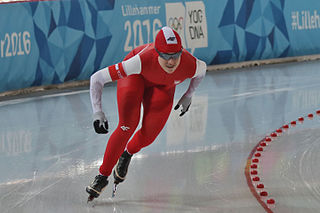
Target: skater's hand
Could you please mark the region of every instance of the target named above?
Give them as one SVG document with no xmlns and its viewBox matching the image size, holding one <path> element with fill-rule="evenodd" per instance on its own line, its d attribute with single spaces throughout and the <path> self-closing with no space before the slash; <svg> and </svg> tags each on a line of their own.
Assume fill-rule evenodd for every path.
<svg viewBox="0 0 320 213">
<path fill-rule="evenodd" d="M 93 119 L 93 125 L 96 132 L 96 133 L 100 134 L 104 134 L 108 133 L 108 123 L 107 119 L 105 115 L 102 111 L 100 111 L 95 113 L 94 112 Z"/>
<path fill-rule="evenodd" d="M 176 110 L 179 109 L 179 108 L 181 104 L 182 108 L 181 111 L 180 116 L 182 116 L 188 111 L 191 104 L 192 97 L 189 97 L 185 95 L 183 95 L 180 99 L 178 103 L 175 107 L 174 109 Z"/>
</svg>

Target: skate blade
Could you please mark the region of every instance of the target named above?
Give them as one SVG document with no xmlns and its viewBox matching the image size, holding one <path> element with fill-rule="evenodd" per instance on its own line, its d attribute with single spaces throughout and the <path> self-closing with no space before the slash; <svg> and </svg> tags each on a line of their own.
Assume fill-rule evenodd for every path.
<svg viewBox="0 0 320 213">
<path fill-rule="evenodd" d="M 118 184 L 114 184 L 112 195 L 112 198 L 114 198 L 116 193 L 117 187 Z"/>
<path fill-rule="evenodd" d="M 93 195 L 89 195 L 87 202 L 88 203 L 92 201 L 95 197 Z"/>
</svg>

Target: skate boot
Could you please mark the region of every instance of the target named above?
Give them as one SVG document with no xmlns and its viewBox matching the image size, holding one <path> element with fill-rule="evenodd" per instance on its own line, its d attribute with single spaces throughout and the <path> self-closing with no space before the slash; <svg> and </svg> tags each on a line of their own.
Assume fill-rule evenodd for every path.
<svg viewBox="0 0 320 213">
<path fill-rule="evenodd" d="M 117 185 L 125 180 L 125 179 L 132 156 L 131 154 L 130 154 L 126 151 L 125 150 L 119 159 L 115 169 L 114 170 L 113 174 L 114 176 L 114 186 L 113 190 L 112 197 L 114 197 L 117 189 Z"/>
<path fill-rule="evenodd" d="M 93 200 L 95 198 L 99 197 L 99 196 L 103 190 L 107 185 L 108 183 L 107 176 L 99 175 L 97 175 L 92 183 L 88 186 L 86 188 L 87 193 L 89 193 L 88 202 Z"/>
<path fill-rule="evenodd" d="M 119 159 L 113 174 L 114 174 L 114 183 L 117 184 L 124 181 L 128 170 L 128 167 L 130 163 L 132 155 L 130 154 L 126 151 L 125 150 Z"/>
</svg>

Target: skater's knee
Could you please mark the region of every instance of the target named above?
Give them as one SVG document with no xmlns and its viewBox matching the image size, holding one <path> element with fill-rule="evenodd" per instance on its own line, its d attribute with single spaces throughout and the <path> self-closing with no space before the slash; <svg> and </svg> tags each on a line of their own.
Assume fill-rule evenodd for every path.
<svg viewBox="0 0 320 213">
<path fill-rule="evenodd" d="M 150 128 L 148 129 L 142 128 L 141 131 L 142 145 L 143 143 L 144 147 L 150 144 L 155 140 L 158 135 L 160 131 L 161 130 L 155 130 Z"/>
<path fill-rule="evenodd" d="M 147 137 L 143 134 L 142 134 L 140 130 L 139 134 L 139 138 L 138 136 L 137 140 L 133 141 L 133 144 L 135 148 L 135 152 L 137 152 L 141 150 L 143 148 L 150 145 L 155 139 L 154 137 Z"/>
</svg>

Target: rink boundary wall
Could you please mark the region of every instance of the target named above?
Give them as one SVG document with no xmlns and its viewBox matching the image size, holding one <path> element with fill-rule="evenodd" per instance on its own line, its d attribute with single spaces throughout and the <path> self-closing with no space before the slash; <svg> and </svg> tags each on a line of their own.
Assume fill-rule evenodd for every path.
<svg viewBox="0 0 320 213">
<path fill-rule="evenodd" d="M 320 53 L 315 55 L 300 56 L 294 57 L 278 58 L 274 59 L 262 60 L 249 61 L 233 63 L 217 65 L 209 65 L 206 70 L 212 72 L 221 71 L 225 71 L 239 69 L 244 69 L 249 67 L 260 66 L 264 66 L 274 64 L 278 64 L 298 62 L 302 62 L 320 60 Z M 4 92 L 0 93 L 0 102 L 3 99 L 9 99 L 13 98 L 17 96 L 21 96 L 55 90 L 61 90 L 75 88 L 88 88 L 90 84 L 90 80 L 83 80 L 81 81 L 75 81 L 58 84 L 55 84 L 40 86 L 31 87 L 27 88 Z"/>
<path fill-rule="evenodd" d="M 13 2 L 0 4 L 0 13 L 4 16 L 0 21 L 0 68 L 0 92 L 10 91 L 32 87 L 78 81 L 88 80 L 93 73 L 102 68 L 119 62 L 131 51 L 136 47 L 153 41 L 155 36 L 162 26 L 167 25 L 177 30 L 181 37 L 184 48 L 209 65 L 228 64 L 238 62 L 262 60 L 320 54 L 320 9 L 320 2 L 316 0 L 283 0 L 279 1 L 267 0 L 246 1 L 226 0 L 215 2 L 208 0 L 181 0 L 174 2 L 167 0 L 129 0 L 117 1 L 111 0 L 31 0 L 33 1 Z"/>
</svg>

